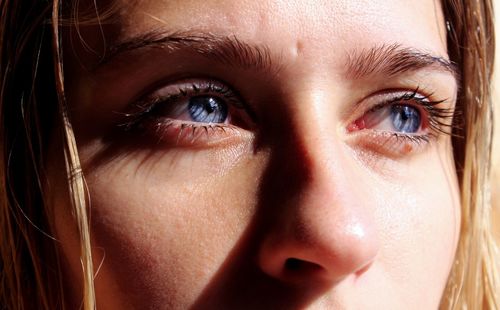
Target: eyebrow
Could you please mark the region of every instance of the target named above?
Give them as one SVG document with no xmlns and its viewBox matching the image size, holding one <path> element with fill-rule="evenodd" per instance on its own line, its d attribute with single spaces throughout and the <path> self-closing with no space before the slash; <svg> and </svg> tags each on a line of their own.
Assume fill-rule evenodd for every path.
<svg viewBox="0 0 500 310">
<path fill-rule="evenodd" d="M 255 45 L 249 44 L 239 39 L 234 35 L 225 36 L 204 32 L 191 31 L 167 33 L 160 31 L 152 31 L 126 40 L 118 42 L 108 47 L 105 55 L 98 64 L 98 66 L 104 65 L 114 58 L 123 53 L 146 48 L 159 48 L 171 52 L 184 49 L 193 51 L 203 56 L 217 61 L 223 64 L 246 69 L 254 69 L 273 73 L 277 73 L 281 68 L 281 64 L 272 57 L 269 47 L 265 45 Z"/>
<path fill-rule="evenodd" d="M 196 30 L 169 32 L 158 30 L 141 34 L 113 44 L 108 47 L 105 55 L 98 64 L 97 67 L 104 65 L 119 55 L 136 50 L 147 48 L 157 48 L 172 52 L 180 50 L 189 50 L 226 65 L 247 69 L 252 69 L 275 75 L 283 68 L 282 59 L 272 54 L 269 47 L 263 44 L 259 45 L 246 43 L 234 35 L 225 36 Z M 400 44 L 383 44 L 367 49 L 356 49 L 347 52 L 345 61 L 346 77 L 355 80 L 367 77 L 378 76 L 392 77 L 404 73 L 425 69 L 452 74 L 458 85 L 461 78 L 456 64 L 444 57 L 435 55 L 412 47 L 405 47 Z"/>
<path fill-rule="evenodd" d="M 375 75 L 381 75 L 389 77 L 408 72 L 424 69 L 443 72 L 452 74 L 458 84 L 460 76 L 458 66 L 454 63 L 446 58 L 413 48 L 403 46 L 399 44 L 393 44 L 389 45 L 382 45 L 366 49 L 358 50 L 348 54 L 346 64 L 347 76 L 352 79 L 359 79 Z"/>
</svg>

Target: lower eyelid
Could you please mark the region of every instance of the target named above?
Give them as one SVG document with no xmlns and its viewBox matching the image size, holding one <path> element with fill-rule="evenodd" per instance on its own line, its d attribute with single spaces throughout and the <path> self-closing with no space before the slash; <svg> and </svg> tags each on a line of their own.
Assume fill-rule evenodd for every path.
<svg viewBox="0 0 500 310">
<path fill-rule="evenodd" d="M 204 148 L 217 147 L 251 138 L 251 133 L 229 124 L 203 124 L 169 119 L 157 120 L 151 120 L 142 126 L 142 130 L 155 139 L 157 144 L 166 147 L 177 147 Z"/>
<path fill-rule="evenodd" d="M 359 149 L 372 153 L 374 153 L 395 159 L 406 156 L 407 155 L 416 154 L 423 151 L 427 148 L 434 138 L 434 136 L 430 134 L 415 135 L 373 130 L 364 130 L 353 133 L 349 133 L 347 143 L 353 147 Z"/>
</svg>

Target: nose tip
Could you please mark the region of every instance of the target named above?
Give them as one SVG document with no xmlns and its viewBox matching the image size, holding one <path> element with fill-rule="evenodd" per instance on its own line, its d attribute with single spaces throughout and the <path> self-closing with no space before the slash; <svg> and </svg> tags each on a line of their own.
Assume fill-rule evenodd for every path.
<svg viewBox="0 0 500 310">
<path fill-rule="evenodd" d="M 320 217 L 316 224 L 310 223 L 306 227 L 302 224 L 296 224 L 281 233 L 270 236 L 261 247 L 259 262 L 261 269 L 270 276 L 279 280 L 292 283 L 311 282 L 316 282 L 317 284 L 330 285 L 340 282 L 349 275 L 359 276 L 367 270 L 377 255 L 379 247 L 378 240 L 375 234 L 366 222 L 356 221 L 348 223 L 325 219 L 325 217 Z"/>
<path fill-rule="evenodd" d="M 276 161 L 271 163 L 268 183 L 266 183 L 262 208 L 266 211 L 263 221 L 265 225 L 258 251 L 258 263 L 261 270 L 271 277 L 286 283 L 297 284 L 301 287 L 326 288 L 340 282 L 350 276 L 361 276 L 370 269 L 379 251 L 379 242 L 373 197 L 365 173 L 349 152 L 345 152 L 344 145 L 331 137 L 331 132 L 320 129 L 321 119 L 317 122 L 312 122 L 302 126 L 302 131 L 291 134 L 291 140 L 282 140 L 283 146 L 276 154 Z M 322 125 L 328 128 L 328 123 Z"/>
</svg>

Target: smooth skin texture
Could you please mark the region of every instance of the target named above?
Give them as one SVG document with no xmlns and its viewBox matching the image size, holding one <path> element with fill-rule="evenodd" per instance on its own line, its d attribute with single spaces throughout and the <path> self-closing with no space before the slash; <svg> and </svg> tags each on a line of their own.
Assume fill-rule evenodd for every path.
<svg viewBox="0 0 500 310">
<path fill-rule="evenodd" d="M 398 51 L 407 49 L 447 59 L 445 24 L 438 1 L 420 0 L 340 1 L 151 0 L 120 3 L 122 9 L 111 25 L 104 25 L 105 46 L 99 28 L 80 26 L 80 36 L 94 51 L 85 48 L 74 31 L 66 36 L 77 38 L 66 49 L 67 94 L 90 197 L 94 260 L 99 269 L 96 279 L 98 309 L 274 308 L 349 309 L 437 309 L 453 262 L 459 233 L 460 207 L 450 136 L 429 128 L 427 110 L 418 108 L 424 121 L 416 135 L 430 135 L 429 141 L 396 137 L 388 117 L 363 128 L 362 121 L 389 97 L 417 92 L 443 109 L 453 109 L 457 89 L 454 72 L 434 63 L 394 72 L 373 69 L 363 73 L 353 60 L 360 55 L 366 65 L 377 62 L 366 58 L 367 51 L 379 49 L 384 60 L 393 46 Z M 185 86 L 192 94 L 193 86 L 215 81 L 231 89 L 245 106 L 242 110 L 229 104 L 230 121 L 217 127 L 205 124 L 193 132 L 191 127 L 180 129 L 189 114 L 171 111 L 189 100 L 162 103 L 144 118 L 130 118 L 150 97 L 165 96 Z M 79 306 L 79 249 L 66 196 L 56 189 L 66 181 L 53 171 L 55 229 L 67 262 L 68 283 L 75 289 L 68 303 Z M 220 41 L 235 40 L 254 47 L 266 55 L 260 66 L 217 58 Z M 157 39 L 174 33 L 182 37 L 201 37 L 200 44 L 193 49 L 193 43 L 140 47 L 125 43 L 152 32 Z M 60 158 L 54 155 L 48 167 L 60 165 Z M 420 103 L 410 100 L 401 103 L 416 106 Z M 108 49 L 102 62 L 102 46 Z"/>
</svg>

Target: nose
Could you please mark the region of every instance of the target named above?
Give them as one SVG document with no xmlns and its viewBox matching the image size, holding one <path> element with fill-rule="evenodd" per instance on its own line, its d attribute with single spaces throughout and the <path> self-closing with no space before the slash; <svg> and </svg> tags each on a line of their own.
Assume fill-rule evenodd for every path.
<svg viewBox="0 0 500 310">
<path fill-rule="evenodd" d="M 258 262 L 262 270 L 270 276 L 284 282 L 322 285 L 331 286 L 342 281 L 349 276 L 361 276 L 371 265 L 379 250 L 379 242 L 376 225 L 372 211 L 370 195 L 365 191 L 356 171 L 360 169 L 349 156 L 341 151 L 342 147 L 331 143 L 327 145 L 307 145 L 307 143 L 292 143 L 293 147 L 288 147 L 286 153 L 281 156 L 273 175 L 271 183 L 281 185 L 270 185 L 273 197 L 273 203 L 267 207 L 273 210 L 270 222 L 259 250 Z"/>
</svg>

